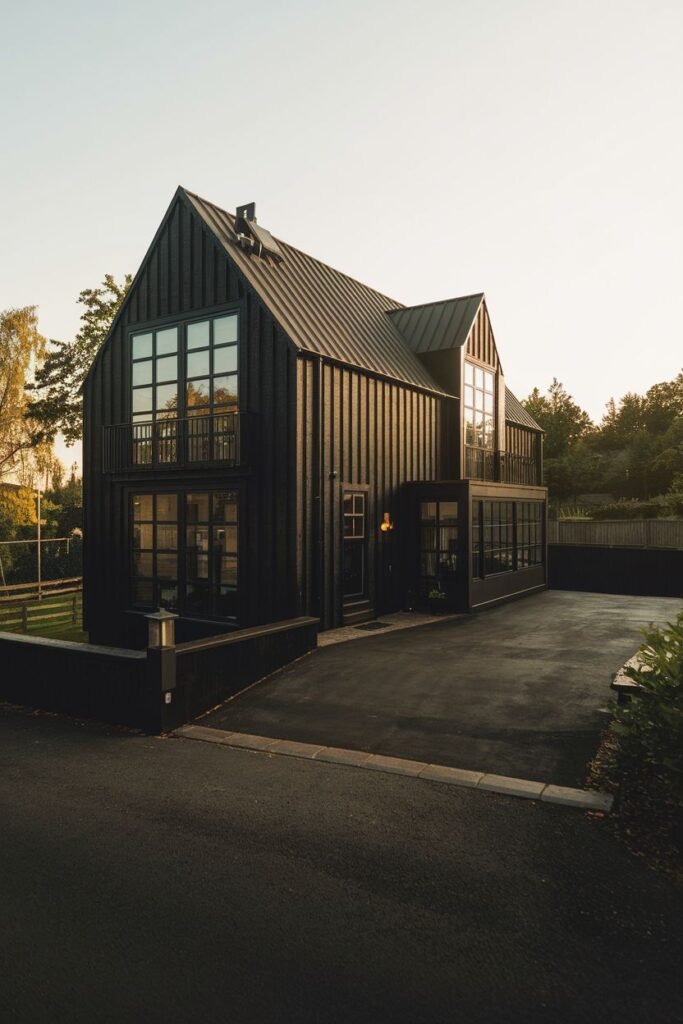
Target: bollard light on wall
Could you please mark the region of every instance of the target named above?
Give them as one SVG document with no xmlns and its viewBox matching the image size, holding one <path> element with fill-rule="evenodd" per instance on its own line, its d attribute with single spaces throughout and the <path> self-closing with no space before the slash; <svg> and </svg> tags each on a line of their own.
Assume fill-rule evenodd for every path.
<svg viewBox="0 0 683 1024">
<path fill-rule="evenodd" d="M 383 520 L 380 525 L 380 530 L 384 533 L 388 533 L 394 529 L 394 524 L 391 518 L 390 513 L 386 512 L 383 515 Z"/>
<path fill-rule="evenodd" d="M 154 613 L 147 614 L 145 617 L 148 622 L 148 647 L 153 648 L 171 648 L 175 646 L 175 621 L 179 616 L 166 610 L 161 609 Z"/>
</svg>

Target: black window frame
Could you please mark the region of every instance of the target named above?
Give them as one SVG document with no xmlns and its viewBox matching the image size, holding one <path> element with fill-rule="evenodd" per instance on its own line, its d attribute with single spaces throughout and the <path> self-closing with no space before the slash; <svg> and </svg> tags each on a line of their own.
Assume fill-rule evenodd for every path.
<svg viewBox="0 0 683 1024">
<path fill-rule="evenodd" d="M 352 485 L 342 487 L 342 600 L 345 602 L 367 598 L 369 594 L 367 538 L 368 512 L 368 490 Z M 347 572 L 350 565 L 349 553 L 355 558 L 360 557 L 361 590 L 346 591 Z M 351 499 L 352 505 L 351 511 L 346 511 L 346 499 Z"/>
<path fill-rule="evenodd" d="M 419 551 L 419 560 L 418 573 L 420 594 L 424 597 L 433 589 L 443 590 L 455 578 L 461 567 L 460 498 L 426 498 L 420 501 L 418 509 Z M 431 574 L 425 572 L 425 556 L 433 556 L 435 572 Z M 434 516 L 425 513 L 425 506 L 434 506 Z M 455 506 L 455 511 L 445 512 L 441 507 L 448 505 Z M 433 538 L 433 544 L 428 542 L 429 538 Z"/>
<path fill-rule="evenodd" d="M 545 511 L 545 500 L 539 499 L 477 497 L 471 499 L 471 574 L 473 580 L 480 580 L 534 568 L 545 565 L 544 529 Z M 506 506 L 501 509 L 494 506 Z"/>
<path fill-rule="evenodd" d="M 242 488 L 235 482 L 227 479 L 224 483 L 214 480 L 207 484 L 198 480 L 194 484 L 188 483 L 181 486 L 155 487 L 142 483 L 129 486 L 126 490 L 130 536 L 129 545 L 130 559 L 129 592 L 130 607 L 137 611 L 150 611 L 165 607 L 188 619 L 202 619 L 237 624 L 241 619 L 242 583 L 244 579 L 244 521 Z M 206 524 L 211 542 L 207 556 L 210 564 L 215 557 L 213 538 L 214 528 L 235 527 L 236 551 L 224 551 L 224 556 L 236 557 L 236 582 L 234 586 L 214 580 L 211 573 L 207 582 L 212 599 L 211 608 L 198 610 L 188 607 L 188 584 L 192 582 L 188 576 L 187 528 L 188 524 L 187 499 L 190 494 L 208 495 L 211 517 L 210 521 Z M 176 518 L 172 523 L 176 528 L 176 579 L 154 576 L 141 576 L 135 573 L 135 545 L 136 525 L 134 505 L 136 497 L 152 497 L 153 512 L 157 512 L 157 496 L 174 496 L 176 500 Z M 225 493 L 235 495 L 236 519 L 220 522 L 213 513 L 214 497 Z M 216 585 L 233 593 L 234 614 L 220 614 L 212 589 Z M 172 604 L 161 601 L 161 584 L 175 583 L 177 600 Z M 151 583 L 150 600 L 136 598 L 136 585 Z M 152 526 L 152 539 L 156 542 L 158 522 L 138 518 L 137 525 Z M 156 554 L 152 555 L 152 566 L 156 570 Z M 149 549 L 139 549 L 146 553 Z"/>
<path fill-rule="evenodd" d="M 128 418 L 132 431 L 132 462 L 134 466 L 177 465 L 200 466 L 207 463 L 237 464 L 239 460 L 239 434 L 240 394 L 244 393 L 245 384 L 243 372 L 244 318 L 241 302 L 206 309 L 188 316 L 167 318 L 128 327 Z M 156 335 L 175 328 L 177 333 L 177 379 L 173 382 L 176 387 L 176 407 L 173 413 L 158 410 L 156 405 L 157 387 L 167 382 L 157 382 L 157 361 L 166 354 L 156 354 Z M 209 397 L 206 404 L 189 406 L 187 399 L 188 383 L 205 379 L 209 380 Z M 188 329 L 205 321 L 209 323 L 209 340 L 206 346 L 188 347 Z M 209 355 L 209 373 L 188 375 L 188 355 L 206 350 Z M 236 317 L 236 339 L 215 342 L 216 321 Z M 153 403 L 150 412 L 133 412 L 134 392 L 151 387 Z M 216 352 L 234 348 L 236 354 L 235 369 L 215 372 Z M 148 361 L 152 362 L 153 378 L 152 383 L 137 385 L 133 383 L 135 366 Z M 234 395 L 220 402 L 216 401 L 216 378 L 228 378 L 234 382 Z M 135 357 L 135 338 L 152 335 L 152 355 Z"/>
</svg>

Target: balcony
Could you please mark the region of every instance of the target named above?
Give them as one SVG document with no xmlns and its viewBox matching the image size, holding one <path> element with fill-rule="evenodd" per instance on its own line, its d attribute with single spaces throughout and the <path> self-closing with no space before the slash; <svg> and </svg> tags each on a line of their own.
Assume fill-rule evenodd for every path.
<svg viewBox="0 0 683 1024">
<path fill-rule="evenodd" d="M 535 458 L 512 453 L 502 453 L 487 449 L 471 446 L 465 446 L 465 478 L 486 481 L 536 486 L 541 486 L 538 464 Z"/>
<path fill-rule="evenodd" d="M 232 467 L 244 464 L 244 452 L 241 440 L 241 423 L 245 414 L 231 412 L 181 418 L 171 418 L 133 424 L 127 423 L 103 427 L 103 472 L 108 473 L 172 469 L 198 468 L 208 465 L 219 465 L 223 467 Z"/>
</svg>

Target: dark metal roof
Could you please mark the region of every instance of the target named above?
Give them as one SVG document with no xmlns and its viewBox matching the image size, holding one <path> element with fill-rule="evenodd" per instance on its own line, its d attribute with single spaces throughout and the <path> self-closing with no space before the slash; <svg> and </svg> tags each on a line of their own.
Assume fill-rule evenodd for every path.
<svg viewBox="0 0 683 1024">
<path fill-rule="evenodd" d="M 473 295 L 388 311 L 388 316 L 399 331 L 412 351 L 417 354 L 461 348 L 466 342 L 484 297 L 483 292 Z"/>
<path fill-rule="evenodd" d="M 397 332 L 386 315 L 388 311 L 401 308 L 399 303 L 277 239 L 282 255 L 282 262 L 258 256 L 240 246 L 234 228 L 234 216 L 185 189 L 180 189 L 256 292 L 295 346 L 300 350 L 325 357 L 434 392 L 444 393 Z"/>
<path fill-rule="evenodd" d="M 542 428 L 538 424 L 514 395 L 506 385 L 505 406 L 505 415 L 507 420 L 530 429 L 543 432 Z"/>
</svg>

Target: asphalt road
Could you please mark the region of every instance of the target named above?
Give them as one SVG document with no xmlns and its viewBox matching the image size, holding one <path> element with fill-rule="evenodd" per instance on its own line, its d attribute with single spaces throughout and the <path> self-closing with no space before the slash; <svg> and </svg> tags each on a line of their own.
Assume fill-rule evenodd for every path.
<svg viewBox="0 0 683 1024">
<path fill-rule="evenodd" d="M 154 739 L 0 707 L 0 1019 L 8 1024 L 103 1024 L 139 1021 L 146 1024 L 312 1022 L 541 1024 L 617 1020 L 622 1024 L 682 1022 L 683 894 L 614 844 L 602 824 L 575 810 L 337 766 L 253 753 L 179 739 Z"/>
<path fill-rule="evenodd" d="M 683 606 L 675 599 L 548 591 L 473 616 L 320 649 L 199 720 L 202 726 L 353 749 L 580 788 L 605 725 L 611 678 L 642 643 L 641 629 L 652 621 L 666 622 Z"/>
</svg>

